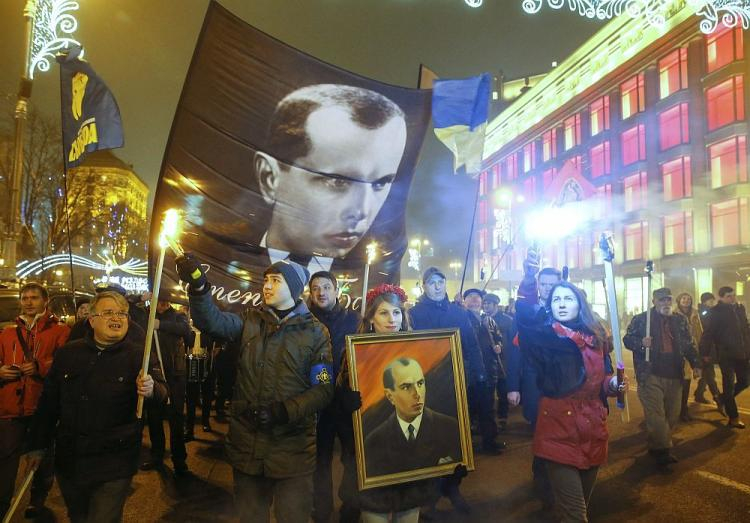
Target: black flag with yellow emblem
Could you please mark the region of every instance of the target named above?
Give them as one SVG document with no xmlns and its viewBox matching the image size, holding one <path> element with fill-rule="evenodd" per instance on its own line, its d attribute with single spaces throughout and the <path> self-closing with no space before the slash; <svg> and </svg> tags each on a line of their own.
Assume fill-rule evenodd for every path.
<svg viewBox="0 0 750 523">
<path fill-rule="evenodd" d="M 60 65 L 63 144 L 66 167 L 71 168 L 80 164 L 87 153 L 99 150 L 119 148 L 124 144 L 122 125 L 119 109 L 112 93 L 88 63 L 80 58 L 81 48 L 73 48 L 66 54 L 57 58 Z"/>
</svg>

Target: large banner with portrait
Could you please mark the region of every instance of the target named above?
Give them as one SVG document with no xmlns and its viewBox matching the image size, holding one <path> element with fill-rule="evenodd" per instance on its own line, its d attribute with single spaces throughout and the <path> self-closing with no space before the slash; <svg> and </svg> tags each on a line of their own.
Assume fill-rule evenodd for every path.
<svg viewBox="0 0 750 523">
<path fill-rule="evenodd" d="M 410 185 L 430 115 L 430 91 L 386 85 L 324 63 L 261 32 L 213 2 L 209 6 L 175 116 L 158 183 L 151 226 L 151 270 L 153 274 L 160 222 L 165 209 L 178 208 L 183 214 L 182 245 L 205 264 L 214 295 L 222 306 L 260 305 L 263 270 L 277 260 L 292 259 L 307 266 L 311 274 L 324 269 L 349 282 L 352 296 L 358 296 L 367 255 L 365 246 L 377 241 L 377 258 L 370 270 L 370 285 L 398 281 L 400 261 L 406 249 L 405 210 Z M 174 262 L 168 253 L 161 289 L 180 295 Z"/>
</svg>

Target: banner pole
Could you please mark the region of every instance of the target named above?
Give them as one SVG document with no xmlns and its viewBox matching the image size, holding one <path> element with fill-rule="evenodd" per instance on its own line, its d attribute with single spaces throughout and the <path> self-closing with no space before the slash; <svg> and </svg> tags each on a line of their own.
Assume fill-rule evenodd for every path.
<svg viewBox="0 0 750 523">
<path fill-rule="evenodd" d="M 64 109 L 62 101 L 63 83 L 63 74 L 62 67 L 60 67 L 60 99 L 61 121 L 61 139 L 62 151 L 63 171 L 64 209 L 66 225 L 66 231 L 68 250 L 70 278 L 71 284 L 71 290 L 73 293 L 74 304 L 77 308 L 77 304 L 75 296 L 74 269 L 72 255 L 71 234 L 70 229 L 68 191 L 68 186 L 67 182 L 68 176 L 66 152 L 65 134 L 63 130 L 64 120 Z"/>
<path fill-rule="evenodd" d="M 475 198 L 473 210 L 470 230 L 466 252 L 462 274 L 461 284 L 460 285 L 459 294 L 463 295 L 463 289 L 470 256 L 473 236 L 474 231 L 479 197 L 480 179 L 478 176 L 476 179 L 476 185 Z"/>
</svg>

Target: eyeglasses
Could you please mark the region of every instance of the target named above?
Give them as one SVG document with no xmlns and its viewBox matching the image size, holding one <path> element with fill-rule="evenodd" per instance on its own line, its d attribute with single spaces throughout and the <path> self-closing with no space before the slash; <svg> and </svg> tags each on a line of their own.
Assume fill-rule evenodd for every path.
<svg viewBox="0 0 750 523">
<path fill-rule="evenodd" d="M 101 317 L 105 319 L 111 319 L 115 317 L 122 319 L 127 318 L 129 315 L 126 311 L 120 311 L 106 310 L 96 314 L 91 314 L 90 317 Z"/>
</svg>

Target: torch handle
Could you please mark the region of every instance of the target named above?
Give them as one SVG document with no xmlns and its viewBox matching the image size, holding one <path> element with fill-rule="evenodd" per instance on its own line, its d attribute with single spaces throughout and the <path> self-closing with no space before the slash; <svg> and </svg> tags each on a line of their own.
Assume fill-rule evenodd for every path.
<svg viewBox="0 0 750 523">
<path fill-rule="evenodd" d="M 154 329 L 156 310 L 156 304 L 159 295 L 161 280 L 165 258 L 165 249 L 160 246 L 159 255 L 156 271 L 154 275 L 154 282 L 151 301 L 149 308 L 149 313 L 141 372 L 141 376 L 147 375 L 148 373 Z M 136 415 L 138 419 L 142 418 L 143 407 L 144 403 L 144 396 L 138 395 Z"/>
<path fill-rule="evenodd" d="M 370 264 L 368 263 L 365 267 L 363 282 L 362 294 L 361 301 L 361 308 L 360 310 L 363 317 L 365 313 L 366 305 L 367 300 L 366 299 L 368 289 L 368 285 Z"/>
</svg>

